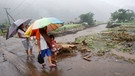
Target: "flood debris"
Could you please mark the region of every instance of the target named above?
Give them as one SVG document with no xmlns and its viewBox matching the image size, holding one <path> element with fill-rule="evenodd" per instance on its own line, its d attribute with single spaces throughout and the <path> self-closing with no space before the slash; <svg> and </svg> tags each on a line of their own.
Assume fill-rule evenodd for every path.
<svg viewBox="0 0 135 76">
<path fill-rule="evenodd" d="M 87 44 L 85 40 L 86 40 L 85 38 L 82 42 L 83 47 L 84 46 L 87 46 L 88 44 L 88 42 Z"/>
<path fill-rule="evenodd" d="M 101 56 L 105 55 L 105 51 L 98 51 L 97 54 L 97 56 Z"/>
<path fill-rule="evenodd" d="M 78 47 L 76 45 L 72 44 L 58 44 L 58 49 L 59 47 L 58 53 L 66 52 L 71 53 L 75 52 L 73 51 Z"/>
<path fill-rule="evenodd" d="M 94 54 L 90 53 L 92 54 L 89 54 L 83 57 L 83 59 L 89 61 L 90 62 L 92 60 L 88 59 Z"/>
<path fill-rule="evenodd" d="M 83 57 L 83 59 L 89 61 L 90 63 L 91 60 L 89 58 Z"/>
<path fill-rule="evenodd" d="M 81 46 L 83 47 L 79 46 L 82 47 L 78 50 L 82 53 L 89 52 L 91 52 L 88 48 Z"/>
<path fill-rule="evenodd" d="M 135 59 L 129 58 L 127 61 L 133 64 L 135 63 Z"/>
</svg>

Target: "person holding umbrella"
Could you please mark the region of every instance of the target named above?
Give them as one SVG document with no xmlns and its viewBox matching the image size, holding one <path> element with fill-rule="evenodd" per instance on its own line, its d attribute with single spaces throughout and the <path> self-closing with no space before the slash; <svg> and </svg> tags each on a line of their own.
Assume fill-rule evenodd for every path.
<svg viewBox="0 0 135 76">
<path fill-rule="evenodd" d="M 52 56 L 51 52 L 52 46 L 50 36 L 49 38 L 48 33 L 59 28 L 60 27 L 64 25 L 64 22 L 56 18 L 52 17 L 44 18 L 46 17 L 39 19 L 33 22 L 26 31 L 24 35 L 27 37 L 34 36 L 36 36 L 37 44 L 39 53 L 38 58 L 38 62 L 44 67 L 45 64 L 43 59 L 45 56 L 46 55 L 47 55 L 50 66 L 56 66 L 56 65 L 52 63 L 51 58 L 51 54 Z"/>
<path fill-rule="evenodd" d="M 51 58 L 51 54 L 52 56 L 50 48 L 51 49 L 52 48 L 51 44 L 51 40 L 47 33 L 47 27 L 45 26 L 44 28 L 40 28 L 36 33 L 37 44 L 39 53 L 40 53 L 43 58 L 46 56 L 44 55 L 47 55 L 50 66 L 49 64 L 50 67 L 55 67 L 56 65 L 52 63 Z M 45 65 L 45 63 L 42 63 L 43 68 Z"/>
<path fill-rule="evenodd" d="M 32 47 L 30 43 L 29 38 L 24 36 L 24 35 L 26 28 L 24 25 L 25 24 L 21 24 L 17 29 L 18 30 L 18 34 L 19 38 L 21 38 L 23 46 L 24 46 L 27 56 L 30 56 L 28 55 L 32 56 L 33 55 L 32 52 Z M 30 55 L 29 53 L 28 49 L 29 50 L 30 48 Z"/>
</svg>

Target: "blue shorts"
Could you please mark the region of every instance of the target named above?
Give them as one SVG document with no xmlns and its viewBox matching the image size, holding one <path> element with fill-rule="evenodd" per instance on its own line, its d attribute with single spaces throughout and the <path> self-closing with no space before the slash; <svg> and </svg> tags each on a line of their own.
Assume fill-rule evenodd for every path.
<svg viewBox="0 0 135 76">
<path fill-rule="evenodd" d="M 51 50 L 48 48 L 49 49 L 41 50 L 41 55 L 44 59 L 46 53 L 47 56 L 49 56 L 53 55 L 51 54 Z"/>
</svg>

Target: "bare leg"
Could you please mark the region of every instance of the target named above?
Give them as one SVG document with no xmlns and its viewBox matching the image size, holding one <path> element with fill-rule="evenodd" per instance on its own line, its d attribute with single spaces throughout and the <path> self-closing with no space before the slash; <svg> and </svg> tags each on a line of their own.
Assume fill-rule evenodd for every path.
<svg viewBox="0 0 135 76">
<path fill-rule="evenodd" d="M 30 55 L 32 55 L 32 49 L 30 49 Z"/>
<path fill-rule="evenodd" d="M 29 55 L 28 50 L 26 50 L 26 54 Z"/>
<path fill-rule="evenodd" d="M 48 56 L 48 60 L 50 65 L 52 64 L 51 57 L 52 56 Z"/>
<path fill-rule="evenodd" d="M 56 58 L 57 54 L 55 51 L 54 55 L 54 59 L 56 63 L 57 61 L 57 56 Z"/>
<path fill-rule="evenodd" d="M 53 53 L 51 57 L 51 60 L 54 61 L 55 61 L 55 53 Z"/>
<path fill-rule="evenodd" d="M 42 67 L 44 68 L 46 64 L 44 63 L 46 62 L 42 63 Z"/>
<path fill-rule="evenodd" d="M 52 65 L 51 56 L 48 56 L 48 59 L 50 66 L 55 66 L 57 65 L 53 64 Z"/>
</svg>

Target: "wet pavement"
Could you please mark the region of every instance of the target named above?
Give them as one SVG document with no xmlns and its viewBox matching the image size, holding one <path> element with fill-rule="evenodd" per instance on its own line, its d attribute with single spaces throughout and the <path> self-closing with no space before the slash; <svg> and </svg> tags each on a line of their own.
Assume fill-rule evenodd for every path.
<svg viewBox="0 0 135 76">
<path fill-rule="evenodd" d="M 71 55 L 72 54 L 64 54 L 63 56 L 59 56 L 58 59 L 57 67 L 52 67 L 51 69 L 48 65 L 48 62 L 46 57 L 45 60 L 46 64 L 45 68 L 41 68 L 43 67 L 37 62 L 37 55 L 38 53 L 36 45 L 33 45 L 33 52 L 34 56 L 29 56 L 27 57 L 24 50 L 23 51 L 23 47 L 21 44 L 21 40 L 17 38 L 11 38 L 7 40 L 4 39 L 6 38 L 0 37 L 0 76 L 135 76 L 135 64 L 128 63 L 126 62 L 121 62 L 110 60 L 105 59 L 107 58 L 99 57 L 93 57 L 89 58 L 93 61 L 87 61 L 82 58 L 83 54 L 81 52 L 77 52 Z M 89 32 L 97 29 L 97 27 L 94 27 L 94 29 L 89 29 L 90 31 L 86 30 L 88 31 L 83 32 L 81 31 L 73 35 L 67 35 L 62 37 L 58 37 L 57 40 L 57 42 L 63 41 L 66 42 L 70 42 L 74 41 L 75 38 L 81 36 L 81 34 L 86 35 L 91 33 Z M 101 31 L 102 30 L 97 30 L 99 31 L 93 32 L 94 33 Z M 101 26 L 97 26 L 100 28 L 98 29 L 101 29 Z M 67 37 L 72 39 L 66 39 Z M 102 27 L 103 28 L 104 24 Z"/>
</svg>

